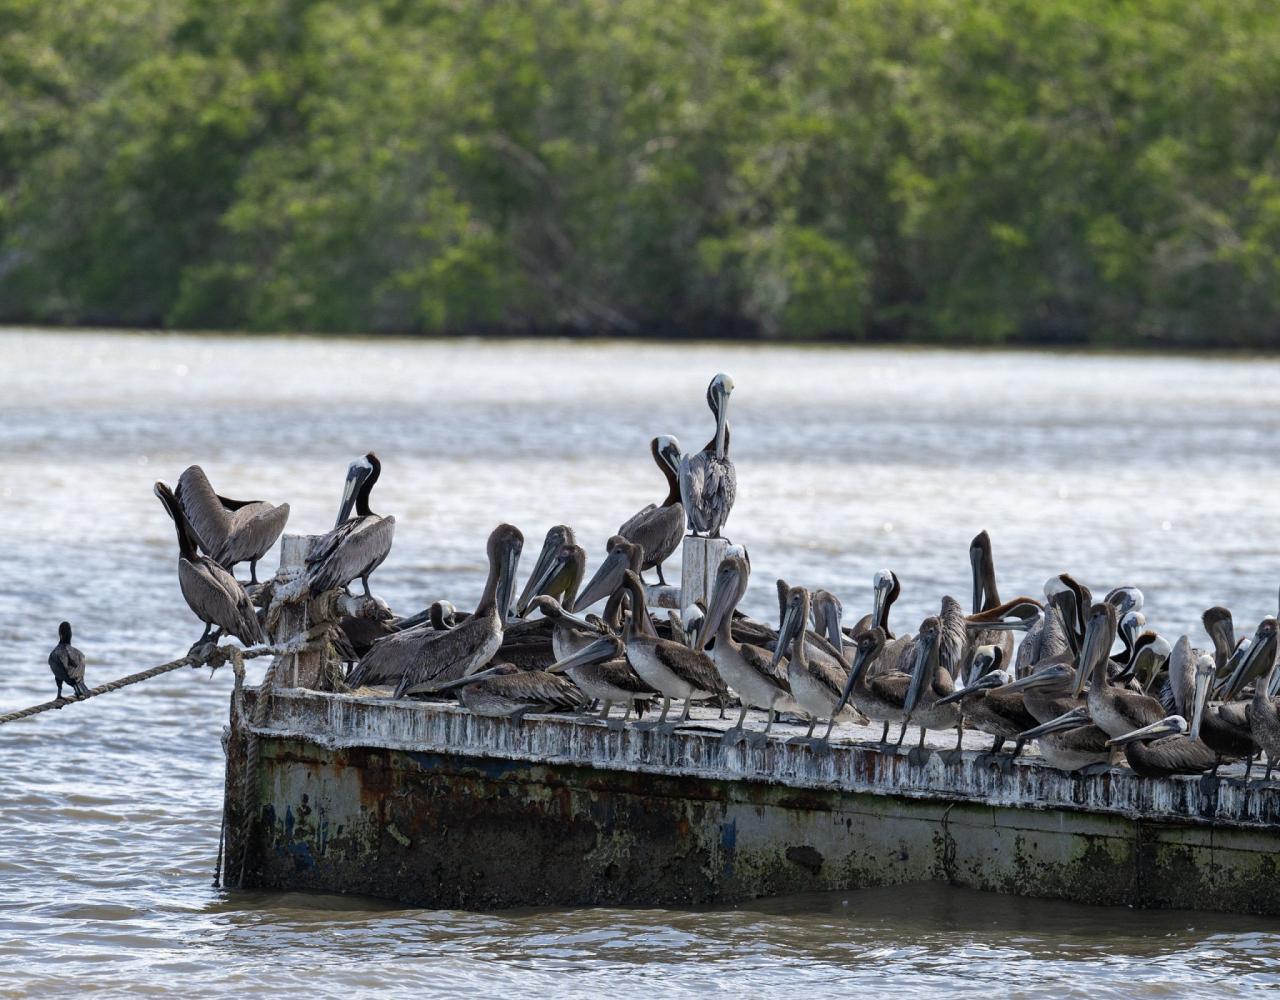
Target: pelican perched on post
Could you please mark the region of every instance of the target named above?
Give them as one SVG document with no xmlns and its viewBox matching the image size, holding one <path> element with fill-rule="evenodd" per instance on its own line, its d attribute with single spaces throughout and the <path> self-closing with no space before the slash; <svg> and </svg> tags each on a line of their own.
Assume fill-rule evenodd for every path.
<svg viewBox="0 0 1280 1000">
<path fill-rule="evenodd" d="M 360 579 L 366 596 L 370 596 L 368 577 L 385 560 L 391 548 L 395 525 L 394 516 L 374 514 L 368 506 L 371 489 L 380 477 L 381 463 L 372 451 L 350 465 L 335 528 L 315 540 L 306 559 L 306 569 L 309 592 L 314 596 L 335 588 L 345 588 L 356 579 Z M 353 506 L 356 516 L 351 517 Z"/>
<path fill-rule="evenodd" d="M 616 534 L 641 547 L 644 553 L 642 569 L 657 568 L 658 585 L 666 585 L 662 564 L 679 546 L 684 533 L 686 516 L 681 497 L 680 476 L 681 455 L 679 442 L 673 436 L 661 435 L 651 441 L 651 452 L 655 462 L 662 471 L 668 483 L 668 492 L 661 504 L 649 504 L 630 518 L 619 527 Z"/>
<path fill-rule="evenodd" d="M 788 669 L 780 664 L 778 657 L 762 647 L 736 641 L 732 633 L 733 612 L 747 590 L 749 571 L 746 561 L 741 555 L 729 554 L 721 562 L 714 582 L 711 600 L 693 648 L 701 653 L 714 635 L 715 642 L 710 657 L 721 678 L 740 697 L 741 709 L 738 719 L 721 739 L 728 743 L 743 737 L 743 723 L 749 707 L 766 711 L 768 720 L 760 739 L 767 738 L 778 711 L 795 708 L 788 679 Z M 780 637 L 779 648 L 784 644 Z"/>
<path fill-rule="evenodd" d="M 231 634 L 246 645 L 266 642 L 266 637 L 253 606 L 244 588 L 227 569 L 210 557 L 198 554 L 195 538 L 174 492 L 163 482 L 155 482 L 154 492 L 174 521 L 179 547 L 178 570 L 180 589 L 189 607 L 205 625 L 204 631 L 192 649 L 210 639 L 211 631 L 217 629 L 214 641 L 223 633 Z"/>
<path fill-rule="evenodd" d="M 288 503 L 274 505 L 265 501 L 244 501 L 232 500 L 217 493 L 201 467 L 193 464 L 181 474 L 174 492 L 201 549 L 230 572 L 240 562 L 249 561 L 251 584 L 257 584 L 256 564 L 274 545 L 286 525 L 290 511 Z"/>
<path fill-rule="evenodd" d="M 394 684 L 396 699 L 410 694 L 433 693 L 444 683 L 472 674 L 490 662 L 501 646 L 506 619 L 505 609 L 509 609 L 524 536 L 513 526 L 504 523 L 493 530 L 487 542 L 489 569 L 484 591 L 474 612 L 463 622 L 446 631 L 436 631 L 428 623 L 379 640 L 359 662 L 348 683 L 351 687 Z"/>
<path fill-rule="evenodd" d="M 716 421 L 715 433 L 701 451 L 683 456 L 680 462 L 680 488 L 683 505 L 689 528 L 696 537 L 700 532 L 714 538 L 720 537 L 721 530 L 728 517 L 736 496 L 736 471 L 729 456 L 730 434 L 727 416 L 728 399 L 734 388 L 733 379 L 721 372 L 713 378 L 707 389 L 707 401 Z"/>
</svg>

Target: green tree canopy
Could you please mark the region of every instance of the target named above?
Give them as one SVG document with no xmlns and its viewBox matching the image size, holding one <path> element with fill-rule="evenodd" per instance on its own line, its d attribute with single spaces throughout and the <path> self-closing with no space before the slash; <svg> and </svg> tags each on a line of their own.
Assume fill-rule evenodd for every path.
<svg viewBox="0 0 1280 1000">
<path fill-rule="evenodd" d="M 0 318 L 11 320 L 337 331 L 662 333 L 696 335 L 1280 346 L 1280 6 L 1269 0 L 750 0 L 721 6 L 675 0 L 61 0 L 0 0 Z"/>
</svg>

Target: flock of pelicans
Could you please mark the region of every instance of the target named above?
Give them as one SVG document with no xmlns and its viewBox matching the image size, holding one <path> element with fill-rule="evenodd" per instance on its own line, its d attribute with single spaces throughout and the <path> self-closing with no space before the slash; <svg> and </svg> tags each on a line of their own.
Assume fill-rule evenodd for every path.
<svg viewBox="0 0 1280 1000">
<path fill-rule="evenodd" d="M 967 726 L 993 736 L 992 755 L 1013 740 L 1012 757 L 1033 739 L 1048 764 L 1066 770 L 1105 770 L 1123 760 L 1144 777 L 1215 772 L 1224 763 L 1266 756 L 1266 780 L 1280 754 L 1280 708 L 1276 618 L 1264 618 L 1251 636 L 1239 637 L 1229 610 L 1213 606 L 1201 616 L 1213 648 L 1197 650 L 1185 634 L 1172 643 L 1147 626 L 1139 589 L 1119 586 L 1095 603 L 1089 589 L 1065 573 L 1046 582 L 1043 597 L 1001 600 L 988 533 L 975 536 L 969 550 L 973 588 L 969 610 L 949 595 L 913 634 L 895 634 L 888 621 L 901 584 L 890 570 L 875 574 L 869 613 L 848 627 L 837 595 L 778 582 L 778 625 L 751 619 L 738 610 L 751 576 L 747 550 L 730 545 L 719 565 L 708 599 L 656 618 L 641 573 L 661 570 L 688 530 L 718 538 L 732 507 L 736 487 L 727 414 L 733 381 L 721 373 L 707 387 L 715 433 L 699 452 L 683 453 L 675 437 L 653 438 L 651 455 L 666 481 L 666 496 L 628 519 L 607 543 L 605 559 L 585 585 L 587 556 L 568 525 L 553 526 L 520 595 L 515 593 L 523 536 L 514 526 L 501 524 L 488 536 L 488 574 L 481 600 L 469 615 L 443 600 L 412 616 L 397 619 L 369 590 L 369 578 L 390 552 L 396 520 L 368 506 L 382 467 L 373 453 L 350 464 L 335 528 L 312 543 L 302 576 L 305 593 L 313 597 L 360 582 L 373 615 L 343 617 L 336 645 L 348 667 L 347 687 L 391 689 L 393 697 L 456 698 L 474 713 L 488 715 L 587 710 L 594 702 L 614 727 L 662 700 L 659 718 L 633 725 L 666 731 L 672 701 L 683 701 L 682 722 L 696 700 L 740 709 L 724 741 L 762 744 L 780 714 L 806 718 L 809 732 L 792 740 L 822 751 L 837 720 L 879 721 L 885 750 L 896 723 L 898 748 L 910 728 L 919 728 L 918 755 L 928 730 L 957 730 L 957 753 Z M 231 634 L 245 644 L 266 642 L 258 606 L 269 602 L 274 581 L 258 584 L 256 566 L 286 526 L 289 506 L 231 500 L 216 493 L 200 467 L 191 466 L 172 489 L 160 482 L 154 488 L 177 528 L 181 593 L 206 627 L 197 645 Z M 50 661 L 60 692 L 67 682 L 83 697 L 84 664 L 65 621 Z M 744 729 L 750 710 L 766 713 L 763 730 Z M 249 585 L 233 576 L 234 565 L 249 562 Z M 614 705 L 626 706 L 621 720 L 609 718 Z"/>
</svg>

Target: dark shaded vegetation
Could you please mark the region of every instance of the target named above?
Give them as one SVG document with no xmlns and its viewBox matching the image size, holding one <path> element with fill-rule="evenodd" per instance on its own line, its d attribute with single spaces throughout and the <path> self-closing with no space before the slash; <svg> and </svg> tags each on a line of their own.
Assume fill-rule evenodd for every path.
<svg viewBox="0 0 1280 1000">
<path fill-rule="evenodd" d="M 1270 0 L 1003 0 L 867 0 L 710 4 L 668 0 L 340 0 L 0 0 L 0 318 L 20 321 L 339 331 L 639 333 L 938 341 L 1280 346 L 1280 5 Z"/>
</svg>

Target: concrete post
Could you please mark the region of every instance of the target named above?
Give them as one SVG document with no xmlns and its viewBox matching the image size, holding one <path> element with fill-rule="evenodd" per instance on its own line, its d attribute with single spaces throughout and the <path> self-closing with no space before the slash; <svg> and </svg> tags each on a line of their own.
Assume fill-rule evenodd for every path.
<svg viewBox="0 0 1280 1000">
<path fill-rule="evenodd" d="M 682 581 L 680 602 L 685 609 L 699 601 L 709 602 L 719 564 L 729 549 L 731 544 L 726 538 L 688 537 L 684 538 L 682 556 Z"/>
</svg>

